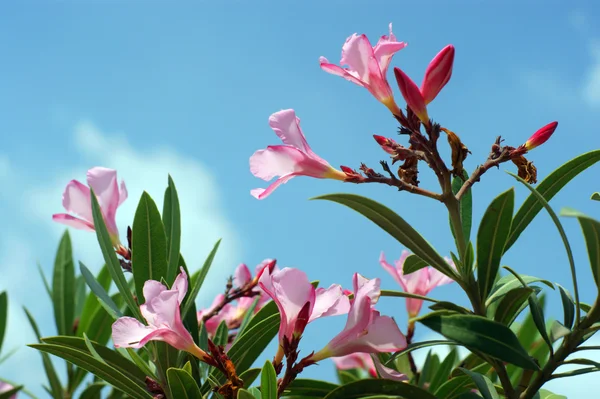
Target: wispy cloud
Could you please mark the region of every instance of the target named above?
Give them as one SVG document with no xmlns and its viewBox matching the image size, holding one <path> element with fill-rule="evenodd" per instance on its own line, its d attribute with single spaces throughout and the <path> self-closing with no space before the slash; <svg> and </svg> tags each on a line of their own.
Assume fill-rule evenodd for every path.
<svg viewBox="0 0 600 399">
<path fill-rule="evenodd" d="M 11 303 L 6 348 L 21 347 L 15 355 L 2 365 L 2 377 L 24 383 L 35 393 L 46 395 L 40 387 L 45 380 L 41 360 L 37 351 L 22 346 L 35 340 L 21 307 L 25 304 L 38 320 L 44 336 L 55 334 L 51 307 L 37 273 L 36 266 L 37 259 L 43 259 L 46 273 L 50 271 L 56 245 L 66 227 L 50 221 L 52 213 L 62 212 L 61 199 L 64 188 L 71 179 L 85 180 L 86 170 L 94 166 L 103 166 L 115 169 L 128 186 L 129 198 L 118 210 L 117 221 L 123 240 L 127 226 L 132 224 L 137 203 L 143 191 L 148 191 L 161 210 L 167 181 L 167 174 L 171 174 L 177 186 L 182 212 L 182 252 L 190 269 L 198 270 L 217 239 L 223 238 L 222 245 L 201 293 L 200 301 L 207 302 L 224 288 L 226 277 L 231 274 L 239 259 L 239 242 L 232 224 L 228 221 L 220 204 L 218 184 L 207 168 L 198 161 L 182 155 L 169 148 L 150 148 L 140 149 L 132 147 L 123 135 L 107 134 L 88 120 L 75 125 L 73 137 L 82 162 L 76 162 L 58 173 L 55 179 L 47 181 L 28 171 L 27 165 L 21 165 L 0 154 L 0 181 L 5 186 L 10 185 L 13 196 L 1 199 L 4 223 L 8 225 L 21 221 L 32 227 L 23 234 L 6 227 L 0 235 L 0 268 L 2 275 L 0 291 L 8 289 Z M 80 260 L 95 272 L 104 263 L 94 234 L 70 229 L 76 260 Z"/>
<path fill-rule="evenodd" d="M 587 104 L 593 107 L 597 107 L 600 106 L 600 41 L 596 40 L 590 44 L 590 56 L 592 61 L 585 74 L 582 89 L 582 95 Z"/>
</svg>

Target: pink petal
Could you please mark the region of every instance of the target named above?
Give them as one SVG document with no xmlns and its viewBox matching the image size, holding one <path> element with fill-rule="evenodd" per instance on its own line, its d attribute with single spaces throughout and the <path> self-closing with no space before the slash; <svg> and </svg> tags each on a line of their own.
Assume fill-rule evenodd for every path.
<svg viewBox="0 0 600 399">
<path fill-rule="evenodd" d="M 143 289 L 144 303 L 140 307 L 142 314 L 150 326 L 151 325 L 155 325 L 155 313 L 152 307 L 148 308 L 149 304 L 163 292 L 168 288 L 161 283 L 155 280 L 147 280 L 144 284 Z"/>
<path fill-rule="evenodd" d="M 382 75 L 384 78 L 386 76 L 389 65 L 394 54 L 407 46 L 406 42 L 398 42 L 395 36 L 392 32 L 392 25 L 390 22 L 389 27 L 389 36 L 385 35 L 381 37 L 376 45 L 373 50 L 375 58 L 379 64 Z"/>
<path fill-rule="evenodd" d="M 318 288 L 316 291 L 315 303 L 310 317 L 309 322 L 321 317 L 334 316 L 336 315 L 347 314 L 350 308 L 350 303 L 348 297 L 343 294 L 342 286 L 333 283 L 328 289 Z"/>
<path fill-rule="evenodd" d="M 142 312 L 149 315 L 152 320 L 152 325 L 158 327 L 164 325 L 171 326 L 174 324 L 176 317 L 179 313 L 178 291 L 174 290 L 167 290 L 162 292 L 156 297 L 142 305 L 140 307 L 144 306 L 147 308 Z M 149 324 L 150 320 L 148 320 Z"/>
<path fill-rule="evenodd" d="M 367 295 L 363 295 L 360 291 L 355 296 L 354 300 L 350 309 L 345 327 L 337 336 L 333 338 L 327 346 L 334 356 L 342 356 L 356 351 L 348 351 L 344 348 L 349 345 L 367 329 L 370 322 L 371 312 L 371 300 Z"/>
<path fill-rule="evenodd" d="M 377 371 L 382 378 L 387 379 L 399 381 L 408 381 L 408 377 L 406 375 L 399 372 L 391 368 L 389 368 L 383 365 L 376 354 L 372 354 L 371 357 L 373 361 L 375 367 Z"/>
<path fill-rule="evenodd" d="M 112 339 L 115 347 L 129 348 L 141 348 L 145 343 L 141 342 L 156 329 L 144 325 L 134 318 L 130 317 L 121 317 L 112 324 Z"/>
<path fill-rule="evenodd" d="M 285 175 L 278 179 L 274 182 L 266 189 L 259 188 L 251 190 L 251 195 L 257 199 L 261 200 L 267 197 L 278 187 L 282 184 L 284 184 L 292 178 L 299 174 L 290 173 L 292 174 Z"/>
<path fill-rule="evenodd" d="M 288 317 L 282 304 L 280 299 L 277 295 L 273 281 L 273 274 L 277 274 L 282 272 L 280 270 L 271 272 L 267 267 L 262 274 L 259 280 L 259 286 L 267 295 L 273 299 L 277 306 L 280 314 L 280 318 L 279 339 L 281 341 L 283 337 L 287 332 L 290 328 L 288 328 Z M 291 327 L 293 330 L 293 325 Z"/>
<path fill-rule="evenodd" d="M 298 172 L 301 170 L 301 164 L 308 161 L 308 157 L 295 147 L 279 145 L 281 146 L 270 146 L 265 149 L 256 151 L 250 158 L 250 170 L 253 175 L 266 181 L 268 181 L 276 177 Z"/>
<path fill-rule="evenodd" d="M 400 90 L 408 106 L 419 118 L 424 124 L 429 123 L 429 119 L 425 101 L 418 86 L 400 69 L 396 67 L 394 70 L 397 82 Z"/>
<path fill-rule="evenodd" d="M 75 179 L 68 183 L 65 189 L 62 202 L 63 206 L 67 212 L 73 213 L 79 216 L 93 225 L 93 219 L 91 206 L 90 189 Z"/>
<path fill-rule="evenodd" d="M 176 290 L 178 293 L 178 300 L 179 304 L 182 304 L 188 289 L 188 280 L 187 275 L 183 267 L 180 267 L 180 272 L 173 283 L 172 290 Z"/>
<path fill-rule="evenodd" d="M 354 34 L 348 38 L 342 49 L 342 57 L 340 63 L 340 65 L 348 64 L 349 70 L 356 72 L 357 77 L 366 84 L 370 84 L 369 75 L 369 60 L 374 58 L 373 48 L 365 34 L 359 35 Z"/>
<path fill-rule="evenodd" d="M 332 360 L 336 366 L 340 370 L 357 369 L 367 369 L 373 362 L 371 358 L 368 354 L 360 353 L 353 353 L 348 355 L 339 357 L 332 357 Z"/>
<path fill-rule="evenodd" d="M 242 287 L 252 281 L 252 275 L 248 267 L 244 264 L 240 264 L 236 269 L 234 273 L 234 286 L 237 287 Z"/>
<path fill-rule="evenodd" d="M 356 295 L 360 289 L 362 293 L 370 298 L 372 307 L 378 302 L 380 295 L 380 278 L 371 279 L 371 280 L 365 278 L 358 273 L 355 273 L 353 277 L 353 281 L 354 291 Z"/>
<path fill-rule="evenodd" d="M 397 268 L 388 263 L 385 259 L 385 256 L 383 252 L 380 254 L 380 258 L 379 260 L 380 264 L 396 281 L 406 292 L 406 286 L 404 281 L 400 273 Z"/>
<path fill-rule="evenodd" d="M 451 78 L 455 51 L 454 46 L 448 45 L 437 54 L 427 67 L 421 87 L 421 93 L 422 93 L 426 104 L 429 104 L 439 93 Z"/>
<path fill-rule="evenodd" d="M 320 57 L 320 65 L 321 69 L 331 74 L 335 75 L 340 76 L 351 82 L 363 87 L 366 87 L 366 83 L 346 69 L 334 64 L 330 63 L 325 57 Z"/>
<path fill-rule="evenodd" d="M 102 167 L 95 167 L 87 171 L 87 178 L 88 184 L 94 191 L 100 204 L 108 231 L 113 235 L 118 235 L 118 232 L 115 219 L 116 215 L 116 212 L 120 202 L 120 195 L 118 187 L 116 172 L 115 170 Z"/>
<path fill-rule="evenodd" d="M 288 339 L 292 336 L 295 323 L 300 312 L 306 303 L 310 303 L 310 311 L 307 313 L 310 315 L 315 302 L 315 289 L 309 281 L 305 273 L 298 269 L 289 268 L 285 268 L 280 271 L 272 274 L 272 283 L 275 295 L 277 298 L 281 307 L 280 312 L 286 316 L 287 331 L 281 331 Z M 283 338 L 280 334 L 280 339 Z"/>
<path fill-rule="evenodd" d="M 395 352 L 403 349 L 407 347 L 406 339 L 392 318 L 385 316 L 380 316 L 378 311 L 373 310 L 372 321 L 368 328 L 368 333 L 356 340 L 352 346 L 354 351 L 371 352 Z"/>
<path fill-rule="evenodd" d="M 124 181 L 121 181 L 121 183 L 119 193 L 119 207 L 128 197 L 128 192 Z"/>
<path fill-rule="evenodd" d="M 272 114 L 269 119 L 269 124 L 274 131 L 284 144 L 292 146 L 307 154 L 310 157 L 325 164 L 327 162 L 319 157 L 313 152 L 308 144 L 304 135 L 300 127 L 300 120 L 296 115 L 294 109 L 286 109 Z"/>
<path fill-rule="evenodd" d="M 53 214 L 52 219 L 56 222 L 70 226 L 79 229 L 89 231 L 95 231 L 94 225 L 89 222 L 72 216 L 67 214 Z"/>
</svg>

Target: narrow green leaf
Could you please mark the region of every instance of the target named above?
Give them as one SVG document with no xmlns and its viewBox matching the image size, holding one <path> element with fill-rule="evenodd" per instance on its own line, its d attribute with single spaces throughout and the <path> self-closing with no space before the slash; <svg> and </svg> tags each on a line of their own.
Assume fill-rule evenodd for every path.
<svg viewBox="0 0 600 399">
<path fill-rule="evenodd" d="M 93 383 L 89 385 L 82 391 L 82 392 L 79 397 L 79 399 L 101 399 L 101 393 L 102 389 L 106 387 L 106 384 L 102 383 Z"/>
<path fill-rule="evenodd" d="M 440 364 L 439 356 L 430 350 L 421 369 L 420 374 L 418 380 L 418 387 L 424 388 L 426 383 L 429 384 L 434 373 L 434 370 L 437 370 L 439 368 Z"/>
<path fill-rule="evenodd" d="M 595 150 L 590 152 L 583 154 L 567 162 L 556 169 L 537 185 L 537 192 L 542 195 L 545 200 L 549 201 L 571 180 L 580 173 L 600 160 L 600 150 Z M 505 253 L 514 244 L 520 235 L 542 209 L 542 205 L 532 192 L 527 198 L 514 216 L 509 237 L 505 247 Z"/>
<path fill-rule="evenodd" d="M 18 393 L 23 387 L 22 385 L 18 385 L 20 386 L 15 386 L 12 388 L 8 390 L 1 392 L 0 393 L 0 399 L 10 399 Z"/>
<path fill-rule="evenodd" d="M 189 311 L 197 296 L 201 288 L 214 259 L 218 249 L 221 242 L 220 238 L 215 244 L 204 263 L 204 264 L 198 276 L 191 285 L 192 287 L 186 296 L 184 300 L 181 314 L 185 317 L 185 316 Z"/>
<path fill-rule="evenodd" d="M 103 286 L 97 281 L 93 275 L 89 270 L 84 264 L 80 262 L 80 272 L 84 279 L 86 283 L 92 292 L 96 296 L 99 303 L 115 320 L 123 315 L 118 306 L 114 302 L 108 294 Z"/>
<path fill-rule="evenodd" d="M 575 302 L 576 306 L 575 319 L 577 325 L 580 319 L 578 286 L 576 276 L 575 264 L 571 248 L 567 236 L 561 223 L 557 215 L 549 205 L 547 201 L 539 191 L 524 180 L 524 179 L 514 174 L 508 173 L 530 190 L 532 194 L 538 200 L 548 213 L 553 221 L 561 237 L 568 257 L 574 289 Z"/>
<path fill-rule="evenodd" d="M 511 226 L 514 203 L 514 190 L 511 188 L 494 199 L 487 209 L 480 224 L 477 236 L 477 270 L 479 290 L 481 298 L 485 300 L 489 294 L 493 286 L 500 267 L 500 263 L 506 242 Z"/>
<path fill-rule="evenodd" d="M 417 320 L 434 331 L 471 349 L 476 350 L 506 362 L 511 363 L 526 369 L 538 370 L 538 366 L 532 360 L 523 348 L 514 333 L 507 327 L 497 322 L 478 316 L 457 314 L 449 315 L 441 315 L 432 313 Z"/>
<path fill-rule="evenodd" d="M 569 292 L 565 288 L 558 284 L 556 284 L 559 289 L 562 303 L 563 307 L 564 319 L 564 326 L 568 329 L 572 328 L 573 326 L 575 315 L 575 307 L 574 302 Z"/>
<path fill-rule="evenodd" d="M 53 364 L 50 358 L 47 353 L 40 352 L 42 357 L 44 369 L 47 376 L 50 387 L 50 392 L 49 392 L 53 399 L 62 399 L 64 394 L 63 392 L 63 388 Z M 24 311 L 29 322 L 33 330 L 37 340 L 41 342 L 41 335 L 39 329 L 35 320 L 27 309 L 24 307 Z"/>
<path fill-rule="evenodd" d="M 591 200 L 600 201 L 600 193 L 598 192 L 596 192 L 592 194 L 590 198 Z"/>
<path fill-rule="evenodd" d="M 471 311 L 452 302 L 442 301 L 438 302 L 433 304 L 434 305 L 429 306 L 430 309 L 435 310 L 448 310 L 460 313 L 467 314 L 472 314 L 472 312 Z"/>
<path fill-rule="evenodd" d="M 518 287 L 508 292 L 499 303 L 494 315 L 494 320 L 509 327 L 526 306 L 530 295 L 534 293 L 534 289 L 530 287 Z"/>
<path fill-rule="evenodd" d="M 392 380 L 378 379 L 365 379 L 341 386 L 333 390 L 326 395 L 324 399 L 357 399 L 377 395 L 392 395 L 406 399 L 437 399 L 434 395 L 419 387 L 402 382 Z"/>
<path fill-rule="evenodd" d="M 313 398 L 317 398 L 322 399 L 330 392 L 339 387 L 338 385 L 330 382 L 308 379 L 296 379 L 288 386 L 284 392 L 284 397 Z"/>
<path fill-rule="evenodd" d="M 428 390 L 431 392 L 435 392 L 444 382 L 448 380 L 451 373 L 458 359 L 458 351 L 454 347 L 448 354 L 434 373 L 429 386 Z"/>
<path fill-rule="evenodd" d="M 500 299 L 510 291 L 517 288 L 522 288 L 522 283 L 514 275 L 509 274 L 499 279 L 494 286 L 492 293 L 488 298 L 486 302 L 486 306 L 488 306 L 493 302 Z M 546 280 L 536 277 L 524 275 L 520 275 L 521 279 L 528 284 L 540 282 L 546 285 L 550 288 L 554 289 L 553 285 L 550 281 Z"/>
<path fill-rule="evenodd" d="M 417 256 L 413 254 L 410 254 L 405 260 L 403 266 L 403 271 L 404 275 L 410 274 L 428 266 L 426 262 Z"/>
<path fill-rule="evenodd" d="M 181 219 L 180 206 L 177 191 L 175 185 L 171 176 L 169 174 L 168 179 L 168 187 L 165 192 L 163 207 L 163 220 L 167 241 L 167 272 L 166 279 L 169 285 L 172 284 L 179 270 L 180 240 L 181 242 Z"/>
<path fill-rule="evenodd" d="M 158 209 L 155 203 L 146 191 L 142 195 L 135 213 L 132 230 L 132 267 L 138 301 L 141 305 L 144 301 L 143 296 L 143 287 L 146 281 L 151 280 L 159 281 L 167 276 L 167 247 L 165 229 Z M 177 262 L 179 257 L 179 253 L 177 253 Z"/>
<path fill-rule="evenodd" d="M 406 247 L 413 253 L 418 256 L 434 268 L 446 275 L 452 278 L 456 278 L 456 274 L 447 263 L 423 237 L 409 224 L 402 218 L 390 209 L 379 203 L 368 198 L 352 194 L 331 194 L 312 198 L 317 199 L 327 200 L 339 203 L 348 207 L 368 218 Z"/>
<path fill-rule="evenodd" d="M 471 188 L 469 188 L 461 198 L 460 201 L 460 214 L 462 225 L 464 238 L 468 242 L 470 238 L 472 222 L 472 205 L 473 201 Z M 453 194 L 457 194 L 463 184 L 469 177 L 467 172 L 464 169 L 462 178 L 457 176 L 452 179 L 452 190 Z"/>
<path fill-rule="evenodd" d="M 459 369 L 466 374 L 474 381 L 477 388 L 484 399 L 500 399 L 500 398 L 490 379 L 484 375 L 480 374 L 464 368 Z"/>
<path fill-rule="evenodd" d="M 462 375 L 461 376 L 452 378 L 449 380 L 444 382 L 434 393 L 437 398 L 444 399 L 450 399 L 459 398 L 463 394 L 469 392 L 473 387 L 474 389 L 474 384 L 470 378 L 466 376 Z"/>
<path fill-rule="evenodd" d="M 245 329 L 247 326 L 253 315 L 257 305 L 260 298 L 256 297 L 251 305 L 246 312 L 238 330 L 238 336 L 244 333 Z"/>
<path fill-rule="evenodd" d="M 198 386 L 190 374 L 188 374 L 185 370 L 174 368 L 169 368 L 166 373 L 169 387 L 171 393 L 171 397 L 175 399 L 202 399 L 202 395 Z"/>
<path fill-rule="evenodd" d="M 540 395 L 540 399 L 567 399 L 567 397 L 562 395 L 555 394 L 549 391 L 544 389 L 540 389 L 539 393 Z"/>
<path fill-rule="evenodd" d="M 550 332 L 550 339 L 553 343 L 571 333 L 571 330 L 567 328 L 559 322 L 555 320 L 554 320 L 551 325 Z"/>
<path fill-rule="evenodd" d="M 263 399 L 278 399 L 278 395 L 277 376 L 275 370 L 271 361 L 267 360 L 264 365 L 262 369 L 261 376 L 261 395 Z"/>
<path fill-rule="evenodd" d="M 587 248 L 591 269 L 597 286 L 600 287 L 600 223 L 586 215 L 572 209 L 564 208 L 561 212 L 561 216 L 576 217 L 579 222 L 582 229 Z M 577 302 L 577 295 L 575 299 Z"/>
<path fill-rule="evenodd" d="M 142 320 L 143 318 L 140 312 L 138 304 L 136 303 L 126 280 L 120 263 L 116 256 L 110 236 L 106 227 L 101 209 L 93 189 L 91 189 L 92 214 L 96 233 L 104 259 L 114 282 L 135 318 Z"/>
<path fill-rule="evenodd" d="M 3 291 L 0 295 L 0 354 L 1 352 L 4 339 L 5 335 L 6 327 L 8 320 L 8 299 L 7 292 Z"/>
<path fill-rule="evenodd" d="M 470 240 L 467 245 L 465 256 L 463 263 L 464 270 L 469 274 L 473 273 L 475 259 L 475 255 L 474 251 L 473 244 Z"/>
<path fill-rule="evenodd" d="M 77 331 L 77 336 L 82 336 L 82 332 L 87 332 L 92 318 L 97 310 L 101 307 L 98 296 L 94 291 L 89 291 L 82 310 L 79 314 L 79 321 Z M 104 265 L 99 272 L 95 279 L 95 280 L 104 290 L 106 293 L 110 288 L 111 280 L 109 272 L 105 265 Z M 82 261 L 79 262 L 80 276 L 86 285 L 90 286 L 87 282 L 89 275 L 86 278 L 81 271 Z M 87 270 L 88 274 L 89 270 Z"/>
<path fill-rule="evenodd" d="M 215 333 L 214 340 L 213 340 L 216 345 L 224 346 L 227 344 L 229 332 L 226 320 L 222 320 L 217 329 Z"/>
<path fill-rule="evenodd" d="M 254 395 L 249 391 L 245 389 L 241 388 L 240 390 L 239 388 L 237 395 L 237 399 L 256 399 Z"/>
<path fill-rule="evenodd" d="M 62 237 L 55 258 L 53 278 L 53 297 L 54 313 L 57 330 L 60 335 L 73 335 L 73 328 L 75 308 L 75 278 L 71 240 L 67 229 Z"/>
<path fill-rule="evenodd" d="M 86 283 L 81 275 L 76 277 L 75 290 L 75 303 L 74 316 L 79 317 L 82 313 L 84 305 L 86 301 Z"/>
<path fill-rule="evenodd" d="M 239 378 L 244 382 L 244 386 L 248 387 L 249 386 L 253 383 L 260 374 L 262 369 L 258 368 L 252 368 L 245 371 L 239 375 Z"/>
<path fill-rule="evenodd" d="M 449 346 L 462 345 L 456 342 L 445 340 L 433 340 L 427 341 L 413 343 L 409 344 L 406 348 L 400 351 L 394 353 L 384 364 L 389 367 L 396 358 L 402 355 L 406 354 L 415 350 L 433 346 L 437 346 L 444 345 Z"/>
<path fill-rule="evenodd" d="M 426 297 L 421 295 L 408 293 L 400 291 L 390 290 L 381 290 L 381 296 L 388 297 L 399 297 L 417 299 L 435 303 L 439 302 L 439 301 L 432 298 Z"/>
<path fill-rule="evenodd" d="M 38 261 L 37 266 L 37 268 L 43 283 L 45 289 L 47 293 L 50 300 L 52 300 L 52 292 L 50 286 L 46 277 L 43 271 L 40 263 Z"/>
<path fill-rule="evenodd" d="M 337 371 L 338 379 L 339 380 L 341 385 L 344 385 L 361 379 L 361 377 L 357 371 L 359 370 L 355 369 L 353 370 L 335 370 Z"/>
</svg>

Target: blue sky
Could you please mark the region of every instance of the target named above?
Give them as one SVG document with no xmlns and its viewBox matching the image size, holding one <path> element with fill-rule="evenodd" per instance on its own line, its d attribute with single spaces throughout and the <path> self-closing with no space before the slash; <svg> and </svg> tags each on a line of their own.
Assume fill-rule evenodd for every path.
<svg viewBox="0 0 600 399">
<path fill-rule="evenodd" d="M 372 133 L 394 137 L 397 126 L 386 109 L 363 89 L 320 70 L 317 59 L 322 55 L 337 63 L 344 40 L 353 32 L 366 33 L 374 43 L 392 21 L 397 38 L 409 43 L 392 61 L 419 82 L 430 59 L 446 44 L 455 44 L 456 56 L 453 78 L 430 107 L 430 116 L 458 134 L 473 153 L 465 164 L 469 170 L 484 160 L 495 137 L 501 134 L 509 145 L 522 144 L 538 127 L 557 119 L 560 128 L 548 143 L 530 154 L 542 179 L 553 169 L 578 154 L 597 148 L 600 101 L 600 32 L 594 22 L 600 17 L 600 8 L 592 1 L 570 4 L 558 1 L 502 2 L 465 1 L 459 2 L 430 1 L 426 7 L 415 2 L 380 1 L 367 8 L 360 2 L 250 2 L 235 1 L 183 3 L 91 1 L 33 2 L 0 5 L 0 47 L 4 50 L 0 67 L 0 180 L 5 188 L 0 196 L 0 218 L 5 226 L 0 232 L 0 290 L 8 289 L 11 302 L 8 347 L 34 341 L 20 310 L 25 304 L 40 321 L 44 335 L 55 334 L 49 304 L 36 273 L 37 260 L 49 272 L 62 226 L 51 224 L 51 214 L 62 211 L 60 196 L 65 184 L 72 178 L 83 180 L 87 169 L 97 165 L 116 168 L 129 187 L 130 198 L 119 211 L 118 223 L 124 233 L 143 189 L 161 203 L 167 173 L 171 173 L 180 191 L 184 221 L 183 252 L 196 269 L 216 239 L 222 236 L 225 242 L 202 299 L 207 303 L 239 262 L 254 265 L 265 258 L 278 258 L 280 265 L 299 267 L 326 285 L 336 282 L 349 287 L 353 271 L 382 279 L 383 288 L 398 289 L 377 263 L 380 251 L 395 259 L 404 248 L 359 215 L 332 203 L 306 201 L 312 196 L 333 192 L 351 192 L 366 195 L 387 204 L 410 222 L 443 254 L 451 250 L 452 241 L 442 205 L 384 187 L 355 185 L 305 178 L 295 179 L 261 202 L 251 197 L 248 190 L 266 185 L 248 172 L 248 157 L 256 150 L 278 141 L 266 122 L 271 112 L 294 107 L 313 150 L 332 164 L 358 167 L 361 161 L 375 167 L 384 154 L 373 141 Z M 559 237 L 547 215 L 541 214 L 503 260 L 524 274 L 539 275 L 571 288 L 567 260 Z M 600 208 L 588 198 L 600 185 L 597 167 L 587 171 L 551 202 L 557 210 L 566 205 L 600 217 Z M 0 376 L 23 382 L 33 391 L 40 393 L 41 359 L 32 349 L 24 348 L 0 367 Z M 474 187 L 476 221 L 494 196 L 516 184 L 503 170 L 515 170 L 509 163 L 491 171 Z M 592 302 L 595 293 L 579 228 L 574 220 L 564 220 L 576 257 L 583 301 Z M 92 234 L 71 230 L 77 258 L 96 271 L 102 262 Z M 303 351 L 318 349 L 332 337 L 325 333 L 344 324 L 340 319 L 317 323 L 307 330 Z M 406 319 L 403 300 L 384 299 L 379 307 L 404 326 Z M 594 381 L 589 376 L 562 382 L 555 390 L 578 398 L 577 387 Z M 455 285 L 434 290 L 433 297 L 467 303 Z M 328 363 L 307 370 L 306 376 L 333 378 L 333 367 Z M 435 188 L 435 180 L 423 168 L 422 185 Z M 557 293 L 550 293 L 550 307 L 559 310 Z M 516 187 L 518 204 L 526 197 L 526 188 Z M 424 339 L 431 335 L 421 326 L 417 338 Z"/>
</svg>

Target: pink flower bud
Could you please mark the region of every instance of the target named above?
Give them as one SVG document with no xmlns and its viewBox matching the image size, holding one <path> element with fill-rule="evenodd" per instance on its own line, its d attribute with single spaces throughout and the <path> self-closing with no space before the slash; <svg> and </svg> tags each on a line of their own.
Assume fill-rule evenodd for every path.
<svg viewBox="0 0 600 399">
<path fill-rule="evenodd" d="M 525 148 L 529 151 L 538 146 L 546 142 L 551 136 L 557 128 L 558 122 L 554 122 L 550 123 L 541 128 L 537 131 L 528 139 L 524 145 Z"/>
<path fill-rule="evenodd" d="M 426 71 L 420 90 L 424 99 L 425 104 L 429 104 L 438 94 L 451 78 L 455 51 L 454 45 L 448 45 L 438 53 L 430 63 Z"/>
<path fill-rule="evenodd" d="M 418 116 L 422 123 L 429 124 L 429 119 L 425 101 L 418 86 L 399 68 L 395 67 L 394 71 L 399 88 L 409 108 Z"/>
<path fill-rule="evenodd" d="M 381 147 L 383 150 L 389 154 L 394 155 L 395 151 L 394 147 L 398 144 L 392 139 L 387 138 L 383 136 L 377 135 L 373 135 L 373 136 L 376 141 Z"/>
</svg>

